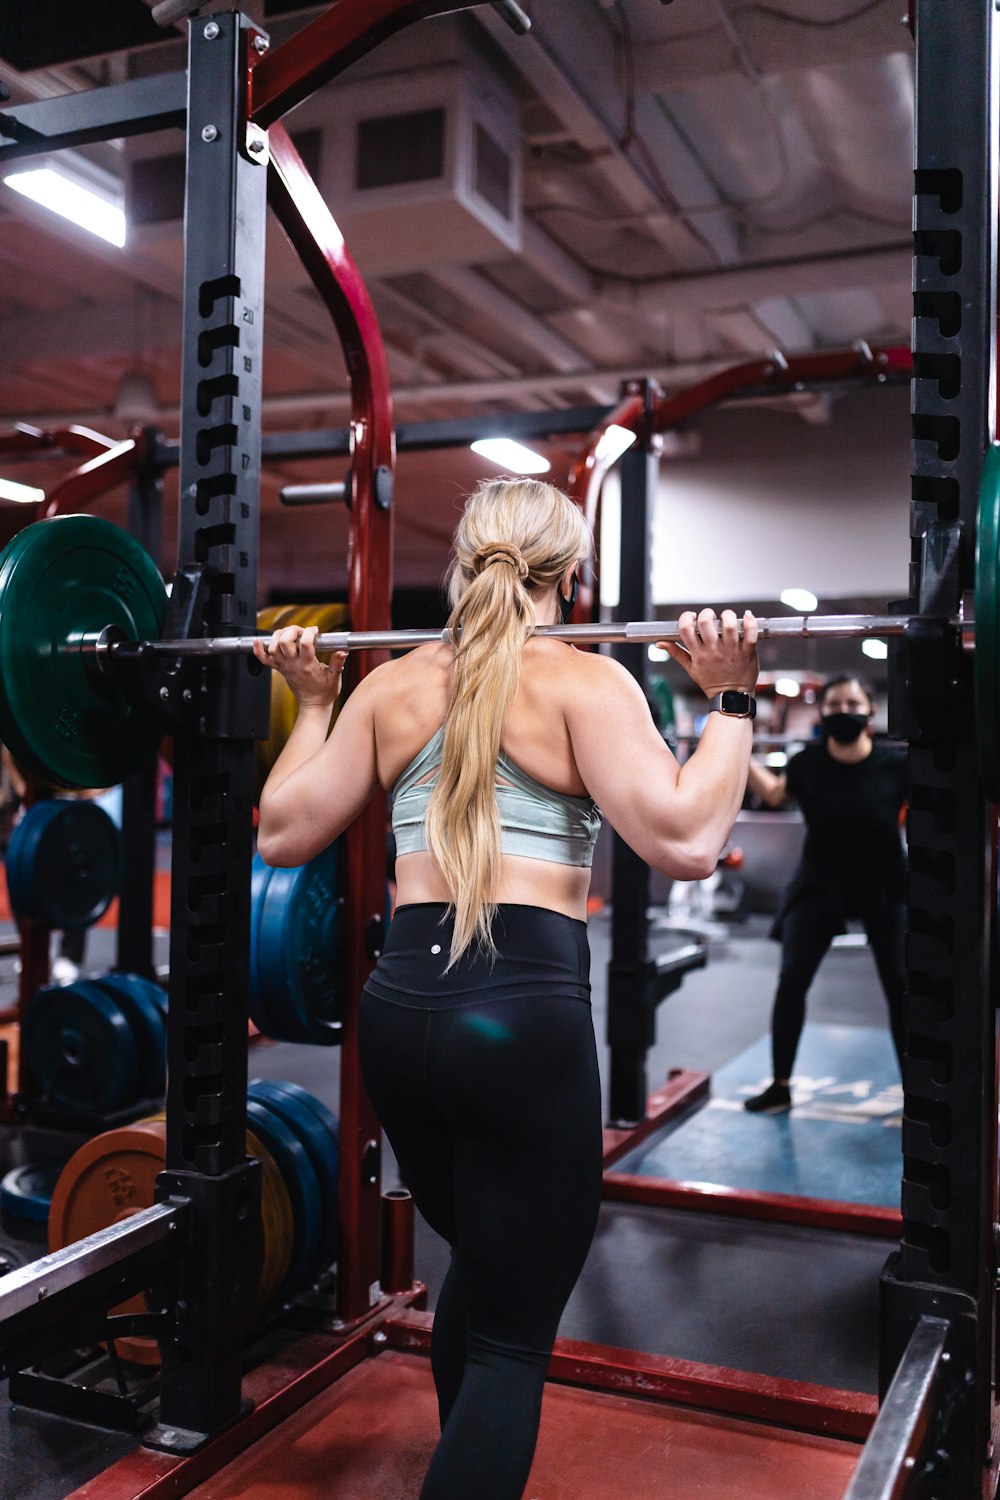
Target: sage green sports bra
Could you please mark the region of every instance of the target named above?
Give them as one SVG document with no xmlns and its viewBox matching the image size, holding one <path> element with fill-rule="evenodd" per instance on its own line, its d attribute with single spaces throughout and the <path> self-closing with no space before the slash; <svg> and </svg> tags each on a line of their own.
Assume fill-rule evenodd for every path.
<svg viewBox="0 0 1000 1500">
<path fill-rule="evenodd" d="M 496 794 L 501 826 L 501 854 L 546 860 L 570 866 L 591 867 L 602 815 L 591 798 L 560 793 L 541 783 L 513 763 L 501 749 L 497 761 Z M 444 725 L 401 773 L 391 792 L 391 816 L 397 856 L 427 850 L 424 822 L 428 800 L 433 789 L 443 747 Z"/>
</svg>

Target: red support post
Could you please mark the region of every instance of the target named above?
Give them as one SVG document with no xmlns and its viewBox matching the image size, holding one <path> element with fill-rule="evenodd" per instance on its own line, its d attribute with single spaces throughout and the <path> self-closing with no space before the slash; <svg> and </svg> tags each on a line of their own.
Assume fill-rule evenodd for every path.
<svg viewBox="0 0 1000 1500">
<path fill-rule="evenodd" d="M 655 403 L 652 413 L 653 433 L 663 433 L 700 412 L 727 399 L 754 392 L 785 394 L 813 387 L 855 381 L 910 378 L 913 357 L 908 347 L 872 347 L 862 346 L 791 357 L 776 354 L 723 369 L 690 388 L 662 398 Z M 636 432 L 644 410 L 641 399 L 628 394 L 592 433 L 588 447 L 571 469 L 568 486 L 571 495 L 584 510 L 592 527 L 596 522 L 597 494 L 611 464 L 599 456 L 600 444 L 610 426 L 617 425 Z"/>
<path fill-rule="evenodd" d="M 40 519 L 47 519 L 64 512 L 75 513 L 95 499 L 133 478 L 144 454 L 145 438 L 141 433 L 137 438 L 126 440 L 102 451 L 59 480 L 48 496 L 40 514 Z"/>
<path fill-rule="evenodd" d="M 0 454 L 22 455 L 57 450 L 96 456 L 115 446 L 114 441 L 84 427 L 72 426 L 51 430 L 39 429 L 23 423 L 17 423 L 10 432 L 0 434 Z"/>
<path fill-rule="evenodd" d="M 270 129 L 269 201 L 329 311 L 341 340 L 350 377 L 352 401 L 352 446 L 349 561 L 349 606 L 351 629 L 365 631 L 389 629 L 391 613 L 393 418 L 386 359 L 379 326 L 367 290 L 337 226 L 282 125 Z M 340 1106 L 341 1169 L 340 1186 L 341 1241 L 338 1268 L 338 1313 L 345 1323 L 362 1317 L 381 1298 L 381 1202 L 377 1163 L 381 1129 L 361 1082 L 357 1045 L 358 1001 L 380 939 L 386 908 L 385 845 L 387 809 L 385 795 L 379 792 L 347 832 L 345 999 Z M 380 662 L 375 653 L 358 653 L 349 660 L 349 680 L 354 686 Z"/>
</svg>

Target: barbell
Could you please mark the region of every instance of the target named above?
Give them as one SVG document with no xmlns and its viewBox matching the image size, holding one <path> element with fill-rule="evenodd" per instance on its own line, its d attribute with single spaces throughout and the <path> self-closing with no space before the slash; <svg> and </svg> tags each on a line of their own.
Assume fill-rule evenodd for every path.
<svg viewBox="0 0 1000 1500">
<path fill-rule="evenodd" d="M 857 615 L 797 616 L 758 619 L 759 639 L 863 639 L 905 635 L 908 620 L 906 616 Z M 241 636 L 164 639 L 141 643 L 130 642 L 108 630 L 80 642 L 82 653 L 94 657 L 100 670 L 113 676 L 115 656 L 137 643 L 157 654 L 173 657 L 253 655 L 253 640 L 270 637 L 271 631 Z M 538 626 L 530 633 L 535 636 L 577 644 L 681 642 L 678 620 L 634 622 L 602 622 L 594 624 Z M 393 650 L 408 650 L 427 644 L 452 642 L 448 629 L 429 630 L 345 631 L 318 633 L 314 643 L 317 653 Z M 947 622 L 961 637 L 964 650 L 974 647 L 974 620 L 963 616 Z"/>
<path fill-rule="evenodd" d="M 176 639 L 161 637 L 168 593 L 152 560 L 128 533 L 98 516 L 59 516 L 24 528 L 0 555 L 0 737 L 29 772 L 54 783 L 76 787 L 102 787 L 118 783 L 136 770 L 163 735 L 163 724 L 127 688 L 128 673 L 119 669 L 139 652 L 174 658 L 243 655 L 252 663 L 254 634 Z M 979 504 L 974 607 L 943 623 L 963 651 L 973 651 L 980 766 L 986 794 L 1000 801 L 1000 447 L 993 445 L 986 456 Z M 760 639 L 860 639 L 905 636 L 911 624 L 902 615 L 789 616 L 758 620 Z M 538 627 L 536 635 L 581 644 L 680 641 L 678 621 L 641 621 Z M 316 638 L 317 651 L 404 650 L 449 639 L 446 630 L 369 631 L 325 630 Z"/>
</svg>

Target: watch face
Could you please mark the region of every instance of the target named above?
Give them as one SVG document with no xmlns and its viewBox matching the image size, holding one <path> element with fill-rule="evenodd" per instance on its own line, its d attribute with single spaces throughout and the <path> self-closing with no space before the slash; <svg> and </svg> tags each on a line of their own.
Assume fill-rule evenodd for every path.
<svg viewBox="0 0 1000 1500">
<path fill-rule="evenodd" d="M 751 698 L 749 693 L 738 690 L 727 690 L 721 693 L 721 712 L 736 715 L 748 715 L 750 708 Z"/>
</svg>

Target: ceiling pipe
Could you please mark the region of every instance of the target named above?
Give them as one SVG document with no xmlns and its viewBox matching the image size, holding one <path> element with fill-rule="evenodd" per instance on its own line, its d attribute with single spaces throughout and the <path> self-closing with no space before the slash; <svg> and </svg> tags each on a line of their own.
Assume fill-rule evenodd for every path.
<svg viewBox="0 0 1000 1500">
<path fill-rule="evenodd" d="M 641 374 L 653 379 L 666 390 L 683 388 L 733 366 L 732 354 L 672 365 L 630 366 L 495 379 L 455 381 L 396 387 L 393 392 L 394 405 L 447 401 L 481 402 L 514 399 L 525 396 L 540 398 L 586 387 L 596 381 L 614 387 Z M 262 406 L 264 417 L 300 418 L 315 415 L 322 417 L 349 413 L 350 403 L 347 392 L 324 390 L 263 398 Z M 108 411 L 25 415 L 25 419 L 39 426 L 73 423 L 107 423 Z M 181 414 L 177 405 L 160 408 L 156 421 L 165 428 L 176 424 Z M 760 359 L 769 358 L 772 351 L 760 351 Z M 822 351 L 808 350 L 811 357 Z"/>
</svg>

